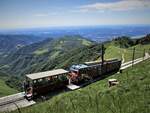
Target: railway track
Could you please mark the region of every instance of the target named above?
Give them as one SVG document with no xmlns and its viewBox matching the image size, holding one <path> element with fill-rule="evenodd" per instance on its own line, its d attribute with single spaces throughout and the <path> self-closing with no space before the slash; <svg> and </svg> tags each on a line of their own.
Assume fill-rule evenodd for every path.
<svg viewBox="0 0 150 113">
<path fill-rule="evenodd" d="M 0 98 L 0 106 L 7 105 L 5 104 L 13 103 L 17 101 L 25 99 L 24 98 L 24 92 L 20 92 L 22 93 L 19 93 L 7 96 Z"/>
<path fill-rule="evenodd" d="M 29 106 L 33 104 L 35 104 L 35 102 L 33 101 L 29 101 L 24 98 L 24 92 L 22 92 L 20 93 L 15 94 L 8 96 L 7 96 L 0 98 L 0 112 L 9 111 L 10 111 L 20 108 Z"/>
<path fill-rule="evenodd" d="M 1 102 L 0 105 L 1 106 L 13 103 L 17 103 L 15 102 L 23 100 L 26 98 L 15 98 L 17 99 L 13 99 L 8 101 Z"/>
</svg>

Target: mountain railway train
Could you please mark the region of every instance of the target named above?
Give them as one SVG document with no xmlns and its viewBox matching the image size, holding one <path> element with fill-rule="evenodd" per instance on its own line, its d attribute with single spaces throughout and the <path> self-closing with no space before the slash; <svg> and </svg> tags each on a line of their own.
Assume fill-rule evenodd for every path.
<svg viewBox="0 0 150 113">
<path fill-rule="evenodd" d="M 118 72 L 121 66 L 121 60 L 115 59 L 111 60 L 105 61 L 103 63 L 99 61 L 90 62 L 86 62 L 83 64 L 76 65 L 72 65 L 68 71 L 63 69 L 59 69 L 48 71 L 37 73 L 30 74 L 26 75 L 26 80 L 24 83 L 25 97 L 29 100 L 39 95 L 42 95 L 54 90 L 64 87 L 69 84 L 80 84 L 86 82 L 87 82 L 96 78 L 102 78 L 111 73 L 112 72 Z"/>
</svg>

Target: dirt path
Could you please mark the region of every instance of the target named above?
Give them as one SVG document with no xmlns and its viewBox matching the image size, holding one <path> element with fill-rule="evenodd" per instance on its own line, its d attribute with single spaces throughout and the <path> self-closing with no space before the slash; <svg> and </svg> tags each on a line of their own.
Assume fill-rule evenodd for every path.
<svg viewBox="0 0 150 113">
<path fill-rule="evenodd" d="M 132 62 L 133 64 L 134 65 L 143 61 L 149 58 L 150 58 L 150 55 L 147 53 L 145 53 L 145 57 L 139 58 L 134 60 L 134 63 L 131 61 L 123 63 L 122 62 L 121 69 L 125 69 L 132 66 Z"/>
</svg>

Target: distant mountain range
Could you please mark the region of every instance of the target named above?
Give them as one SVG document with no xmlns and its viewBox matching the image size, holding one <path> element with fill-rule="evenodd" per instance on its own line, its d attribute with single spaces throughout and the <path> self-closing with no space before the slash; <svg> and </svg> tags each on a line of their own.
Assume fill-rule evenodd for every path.
<svg viewBox="0 0 150 113">
<path fill-rule="evenodd" d="M 0 31 L 0 33 L 7 34 L 18 34 L 31 35 L 43 37 L 51 37 L 55 38 L 62 37 L 66 35 L 70 35 L 68 36 L 75 35 L 79 35 L 83 37 L 85 37 L 91 40 L 95 41 L 99 41 L 99 42 L 111 40 L 119 36 L 124 36 L 135 37 L 148 34 L 149 32 L 150 34 L 150 25 L 103 25 L 99 26 L 81 26 L 59 27 L 55 27 L 39 28 L 21 29 L 12 30 L 6 31 Z"/>
<path fill-rule="evenodd" d="M 44 40 L 45 38 L 37 36 L 31 35 L 0 35 L 0 54 L 4 53 L 3 52 L 7 53 L 15 51 L 27 45 L 31 45 L 30 44 Z"/>
</svg>

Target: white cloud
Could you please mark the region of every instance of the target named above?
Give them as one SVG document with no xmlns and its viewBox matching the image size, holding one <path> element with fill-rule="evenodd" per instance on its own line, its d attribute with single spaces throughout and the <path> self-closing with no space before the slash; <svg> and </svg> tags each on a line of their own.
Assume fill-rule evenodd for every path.
<svg viewBox="0 0 150 113">
<path fill-rule="evenodd" d="M 80 10 L 93 11 L 100 11 L 100 10 L 104 11 L 108 10 L 115 11 L 120 11 L 133 10 L 146 9 L 150 9 L 150 0 L 120 0 L 122 1 L 107 3 L 99 3 L 84 5 L 80 7 Z"/>
<path fill-rule="evenodd" d="M 43 17 L 54 16 L 62 14 L 57 12 L 53 12 L 51 13 L 44 13 L 34 14 L 34 16 L 39 17 Z"/>
</svg>

